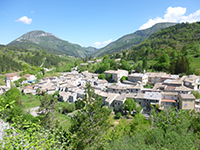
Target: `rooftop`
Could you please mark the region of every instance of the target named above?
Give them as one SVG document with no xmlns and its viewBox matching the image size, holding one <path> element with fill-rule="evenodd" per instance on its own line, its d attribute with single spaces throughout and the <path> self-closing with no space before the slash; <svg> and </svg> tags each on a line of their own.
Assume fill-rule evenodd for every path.
<svg viewBox="0 0 200 150">
<path fill-rule="evenodd" d="M 180 94 L 179 96 L 183 99 L 195 99 L 194 95 L 192 94 Z"/>
</svg>

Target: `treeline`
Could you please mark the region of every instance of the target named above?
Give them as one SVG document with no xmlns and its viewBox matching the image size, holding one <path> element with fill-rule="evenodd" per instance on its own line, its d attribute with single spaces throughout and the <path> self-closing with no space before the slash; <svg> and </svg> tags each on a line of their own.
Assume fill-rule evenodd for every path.
<svg viewBox="0 0 200 150">
<path fill-rule="evenodd" d="M 3 56 L 0 56 L 0 73 L 5 73 L 9 72 L 18 71 L 22 70 L 23 66 L 22 68 L 22 64 L 15 61 L 11 58 L 5 55 L 1 55 Z"/>
</svg>

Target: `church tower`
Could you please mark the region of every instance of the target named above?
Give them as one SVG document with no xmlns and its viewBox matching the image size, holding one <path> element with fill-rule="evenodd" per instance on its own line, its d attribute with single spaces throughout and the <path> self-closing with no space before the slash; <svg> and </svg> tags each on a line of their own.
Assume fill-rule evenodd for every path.
<svg viewBox="0 0 200 150">
<path fill-rule="evenodd" d="M 9 88 L 10 89 L 11 88 L 10 81 L 8 77 L 6 77 L 5 82 L 5 86 Z"/>
</svg>

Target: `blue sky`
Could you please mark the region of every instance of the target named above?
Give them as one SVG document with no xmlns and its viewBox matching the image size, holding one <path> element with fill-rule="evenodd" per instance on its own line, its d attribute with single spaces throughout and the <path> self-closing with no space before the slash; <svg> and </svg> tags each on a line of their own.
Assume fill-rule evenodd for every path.
<svg viewBox="0 0 200 150">
<path fill-rule="evenodd" d="M 200 21 L 200 0 L 166 0 L 168 1 L 160 0 L 0 0 L 0 44 L 7 44 L 26 33 L 35 30 L 41 30 L 52 33 L 58 37 L 69 42 L 79 44 L 82 46 L 94 46 L 98 48 L 102 47 L 111 42 L 116 40 L 124 35 L 132 33 L 139 29 L 144 29 L 150 27 L 156 23 L 161 22 L 191 22 Z"/>
</svg>

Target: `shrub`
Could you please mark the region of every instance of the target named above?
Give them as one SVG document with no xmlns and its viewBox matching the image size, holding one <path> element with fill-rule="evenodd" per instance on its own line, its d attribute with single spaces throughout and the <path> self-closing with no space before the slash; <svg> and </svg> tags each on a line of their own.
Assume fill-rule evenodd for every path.
<svg viewBox="0 0 200 150">
<path fill-rule="evenodd" d="M 85 104 L 82 100 L 78 100 L 76 103 L 76 109 L 82 109 L 85 105 Z"/>
<path fill-rule="evenodd" d="M 123 76 L 120 80 L 122 82 L 126 80 L 127 80 L 128 77 L 127 76 Z"/>
<path fill-rule="evenodd" d="M 117 112 L 116 117 L 118 119 L 122 118 L 121 117 L 121 112 Z"/>
<path fill-rule="evenodd" d="M 106 77 L 107 76 L 103 73 L 101 74 L 99 74 L 98 78 L 101 79 L 105 79 Z"/>
<path fill-rule="evenodd" d="M 73 102 L 72 104 L 68 104 L 65 108 L 66 109 L 66 113 L 69 113 L 74 111 L 75 109 L 75 104 Z"/>
</svg>

